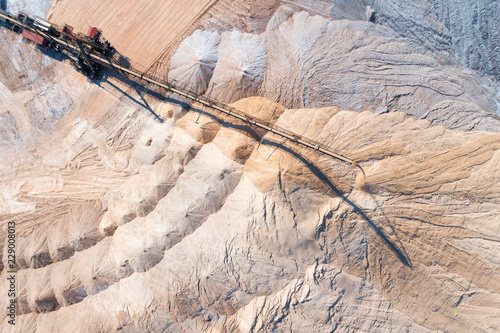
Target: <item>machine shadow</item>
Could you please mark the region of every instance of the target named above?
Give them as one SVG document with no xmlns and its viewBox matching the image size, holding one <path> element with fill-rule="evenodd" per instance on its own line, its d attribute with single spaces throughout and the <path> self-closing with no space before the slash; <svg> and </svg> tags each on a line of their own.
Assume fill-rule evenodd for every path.
<svg viewBox="0 0 500 333">
<path fill-rule="evenodd" d="M 399 245 L 404 249 L 401 250 L 397 247 L 395 243 L 389 239 L 382 229 L 378 227 L 374 221 L 355 203 L 345 196 L 346 195 L 335 186 L 325 173 L 324 173 L 313 163 L 292 149 L 276 142 L 265 140 L 264 144 L 278 148 L 281 150 L 286 152 L 294 157 L 306 165 L 312 173 L 336 194 L 336 195 L 353 208 L 354 212 L 367 222 L 368 224 L 386 244 L 399 260 L 404 265 L 410 268 L 413 268 L 411 262 L 405 251 L 402 244 Z M 384 213 L 385 218 L 387 218 Z"/>
<path fill-rule="evenodd" d="M 396 256 L 403 265 L 412 268 L 411 261 L 393 227 L 390 223 L 386 215 L 377 202 L 377 207 L 381 210 L 383 215 L 398 239 L 401 249 L 399 249 L 393 241 L 391 241 L 381 228 L 357 205 L 335 186 L 325 173 L 322 172 L 315 164 L 282 143 L 264 140 L 264 144 L 275 147 L 282 150 L 293 156 L 309 168 L 311 172 L 340 198 L 353 208 L 354 212 L 367 222 L 368 224 L 385 243 Z M 113 77 L 122 81 L 133 87 L 139 92 L 138 87 L 142 87 L 144 93 L 154 97 L 160 100 L 179 105 L 188 111 L 193 111 L 204 115 L 219 123 L 223 126 L 237 130 L 248 134 L 256 140 L 260 140 L 261 136 L 250 125 L 244 125 L 234 124 L 225 121 L 225 119 L 203 110 L 193 108 L 191 103 L 187 101 L 180 101 L 169 96 L 150 89 L 143 84 L 130 79 L 127 76 L 109 71 Z M 142 93 L 138 93 L 144 103 L 139 102 L 118 87 L 114 86 L 138 104 L 146 109 L 154 115 L 161 121 L 163 121 L 151 108 L 144 98 Z"/>
<path fill-rule="evenodd" d="M 193 111 L 200 114 L 212 119 L 213 121 L 218 122 L 222 126 L 236 130 L 243 134 L 248 134 L 252 138 L 256 140 L 260 140 L 260 136 L 251 126 L 242 124 L 235 124 L 226 121 L 224 117 L 221 117 L 207 111 L 198 109 L 199 108 L 194 108 L 191 104 L 186 101 L 183 102 L 168 96 L 165 96 L 164 99 L 166 102 L 179 105 L 187 111 Z"/>
<path fill-rule="evenodd" d="M 105 82 L 134 103 L 150 112 L 155 118 L 159 122 L 163 123 L 164 121 L 153 109 L 145 99 L 144 95 L 149 95 L 159 100 L 164 100 L 164 96 L 160 93 L 153 90 L 148 89 L 145 85 L 137 82 L 133 80 L 122 74 L 116 73 L 108 69 L 105 74 L 101 78 L 97 80 L 93 80 L 93 82 L 99 85 L 103 82 Z M 140 99 L 140 101 L 135 98 L 112 82 L 109 78 L 114 78 L 124 83 L 134 89 L 138 95 Z"/>
</svg>

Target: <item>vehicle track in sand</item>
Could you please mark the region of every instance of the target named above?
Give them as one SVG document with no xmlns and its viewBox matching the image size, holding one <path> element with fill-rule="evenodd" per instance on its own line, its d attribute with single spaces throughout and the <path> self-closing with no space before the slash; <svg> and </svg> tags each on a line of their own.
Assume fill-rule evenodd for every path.
<svg viewBox="0 0 500 333">
<path fill-rule="evenodd" d="M 152 65 L 155 59 L 165 53 L 194 22 L 218 0 L 191 0 L 171 1 L 160 3 L 140 0 L 123 2 L 123 1 L 86 1 L 80 0 L 72 1 L 61 0 L 54 3 L 48 14 L 48 20 L 57 24 L 69 24 L 74 27 L 75 31 L 86 32 L 89 24 L 96 26 L 104 31 L 106 36 L 119 52 L 145 67 Z M 157 24 L 148 24 L 148 22 L 157 22 Z M 126 13 L 134 13 L 133 17 Z"/>
</svg>

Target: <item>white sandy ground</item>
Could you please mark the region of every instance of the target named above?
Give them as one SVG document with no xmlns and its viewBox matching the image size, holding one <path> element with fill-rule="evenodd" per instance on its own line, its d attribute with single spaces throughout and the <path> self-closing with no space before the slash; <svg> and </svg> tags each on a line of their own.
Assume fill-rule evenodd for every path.
<svg viewBox="0 0 500 333">
<path fill-rule="evenodd" d="M 370 112 L 359 113 L 331 108 L 312 110 L 280 110 L 278 124 L 317 139 L 334 136 L 337 148 L 362 161 L 367 177 L 358 185 L 374 194 L 362 193 L 355 184 L 356 170 L 300 149 L 296 152 L 319 167 L 337 188 L 348 195 L 350 201 L 362 208 L 393 244 L 405 250 L 413 268 L 404 265 L 390 248 L 357 213 L 311 170 L 290 154 L 259 142 L 229 128 L 208 126 L 212 120 L 205 116 L 195 125 L 196 115 L 163 105 L 164 124 L 145 119 L 128 146 L 128 153 L 97 154 L 78 168 L 61 185 L 37 192 L 35 178 L 27 178 L 17 195 L 38 202 L 44 197 L 83 195 L 70 185 L 70 179 L 87 170 L 98 168 L 100 177 L 117 171 L 115 165 L 103 162 L 124 155 L 130 163 L 140 160 L 141 168 L 127 167 L 120 180 L 101 187 L 102 194 L 86 198 L 55 220 L 39 220 L 39 227 L 18 238 L 20 295 L 19 302 L 23 314 L 18 317 L 22 330 L 66 331 L 77 324 L 84 331 L 110 331 L 125 325 L 170 327 L 171 331 L 226 330 L 236 326 L 240 331 L 267 330 L 274 325 L 302 330 L 328 330 L 334 322 L 338 327 L 377 331 L 397 330 L 422 331 L 453 327 L 457 332 L 473 326 L 480 330 L 500 324 L 493 319 L 497 312 L 498 295 L 494 267 L 499 264 L 490 255 L 473 255 L 498 241 L 491 217 L 499 213 L 498 188 L 490 185 L 498 174 L 498 135 L 484 132 L 465 133 L 434 126 L 398 113 L 377 116 Z M 81 113 L 59 145 L 68 151 L 98 134 L 85 138 L 89 129 L 96 128 L 89 120 L 83 131 Z M 237 107 L 269 120 L 276 105 L 259 97 L 238 102 Z M 127 114 L 113 114 L 117 118 L 144 117 L 130 108 Z M 453 287 L 441 283 L 452 276 L 458 285 Z M 473 273 L 486 267 L 492 267 L 491 275 Z M 448 314 L 460 316 L 461 322 L 447 321 Z M 32 216 L 42 217 L 38 208 Z M 466 292 L 461 289 L 465 282 L 469 286 Z M 415 133 L 424 140 L 414 141 Z M 389 219 L 385 221 L 380 206 Z"/>
<path fill-rule="evenodd" d="M 8 109 L 18 110 L 12 122 L 22 128 L 29 110 L 31 131 L 40 124 L 52 124 L 36 138 L 14 146 L 21 154 L 2 154 L 0 182 L 0 222 L 4 231 L 6 221 L 16 221 L 18 266 L 18 326 L 13 330 L 3 312 L 1 331 L 80 332 L 146 331 L 193 332 L 318 331 L 425 332 L 429 331 L 492 332 L 500 330 L 500 295 L 498 245 L 500 139 L 491 115 L 489 86 L 446 57 L 366 22 L 330 21 L 284 6 L 270 20 L 266 30 L 221 32 L 216 67 L 204 82 L 221 80 L 229 95 L 246 96 L 277 82 L 270 98 L 247 98 L 233 104 L 238 109 L 331 146 L 334 150 L 356 159 L 365 170 L 365 177 L 355 168 L 295 146 L 263 132 L 242 131 L 242 126 L 204 115 L 146 97 L 148 103 L 165 122 L 160 122 L 137 103 L 145 101 L 130 90 L 128 98 L 107 82 L 95 87 L 66 65 L 49 60 L 16 39 L 1 37 L 22 55 L 16 64 L 4 52 L 2 66 L 3 94 L 17 98 Z M 393 88 L 392 110 L 380 110 L 378 90 Z M 286 108 L 275 101 L 323 103 L 321 108 Z M 64 2 L 52 9 L 65 20 L 70 17 L 72 3 Z M 335 107 L 335 102 L 359 103 L 362 113 Z M 41 98 L 45 103 L 30 102 L 29 92 L 52 91 Z M 6 295 L 5 268 L 0 275 L 0 295 Z M 394 74 L 382 86 L 378 69 Z M 424 115 L 407 116 L 413 102 Z M 320 50 L 329 64 L 311 59 Z M 316 78 L 327 66 L 334 75 Z M 443 109 L 456 111 L 456 118 L 443 116 Z M 229 4 L 223 2 L 210 13 L 216 13 Z M 7 297 L 0 297 L 0 307 L 6 307 Z M 420 69 L 433 80 L 422 80 Z M 335 98 L 328 97 L 330 91 L 339 91 Z M 352 77 L 362 70 L 370 75 Z M 48 117 L 59 109 L 59 118 Z M 63 86 L 67 94 L 56 94 Z M 316 85 L 319 78 L 328 84 Z"/>
</svg>

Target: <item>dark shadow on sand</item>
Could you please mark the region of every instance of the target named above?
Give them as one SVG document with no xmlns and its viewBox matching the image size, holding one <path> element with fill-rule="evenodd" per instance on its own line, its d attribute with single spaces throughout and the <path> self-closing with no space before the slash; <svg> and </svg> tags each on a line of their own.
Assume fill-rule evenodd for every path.
<svg viewBox="0 0 500 333">
<path fill-rule="evenodd" d="M 270 141 L 264 139 L 264 144 L 278 148 L 288 153 L 296 158 L 306 165 L 311 171 L 315 175 L 339 197 L 353 208 L 354 212 L 358 214 L 362 219 L 366 221 L 371 228 L 375 231 L 388 246 L 393 253 L 395 254 L 402 264 L 408 267 L 412 267 L 411 261 L 406 253 L 401 243 L 402 249 L 399 249 L 394 242 L 390 240 L 387 236 L 365 212 L 351 200 L 332 183 L 326 174 L 323 173 L 315 164 L 285 145 Z M 386 219 L 388 217 L 383 214 Z"/>
<path fill-rule="evenodd" d="M 235 124 L 226 121 L 226 116 L 221 113 L 222 118 L 210 112 L 192 107 L 192 102 L 184 97 L 179 97 L 185 101 L 173 98 L 174 93 L 168 92 L 161 93 L 155 90 L 150 89 L 150 86 L 144 84 L 137 79 L 133 80 L 120 72 L 116 72 L 110 69 L 103 69 L 100 78 L 92 81 L 98 85 L 102 82 L 105 81 L 121 93 L 126 96 L 139 106 L 144 108 L 154 115 L 157 120 L 163 122 L 163 120 L 157 115 L 144 98 L 146 94 L 163 101 L 179 105 L 184 109 L 188 111 L 193 111 L 204 115 L 219 123 L 223 126 L 247 133 L 256 140 L 260 140 L 263 133 L 259 136 L 252 126 L 246 125 Z M 284 142 L 280 143 L 267 140 L 263 140 L 264 144 L 275 147 L 284 151 L 290 154 L 306 165 L 311 171 L 315 175 L 340 198 L 352 207 L 355 212 L 378 234 L 400 261 L 404 265 L 411 268 L 412 264 L 401 242 L 399 241 L 402 251 L 398 248 L 366 213 L 335 186 L 325 174 L 313 163 L 290 148 L 284 145 Z M 113 77 L 125 83 L 135 89 L 142 101 L 141 102 L 134 98 L 114 84 L 110 82 L 109 77 Z M 387 222 L 389 222 L 387 217 L 377 203 L 378 208 L 381 210 Z M 394 228 L 390 225 L 390 226 L 395 233 Z"/>
</svg>

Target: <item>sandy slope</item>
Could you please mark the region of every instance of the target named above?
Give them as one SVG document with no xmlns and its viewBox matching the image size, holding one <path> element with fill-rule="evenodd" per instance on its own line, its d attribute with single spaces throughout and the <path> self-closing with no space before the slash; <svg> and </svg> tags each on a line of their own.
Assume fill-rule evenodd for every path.
<svg viewBox="0 0 500 333">
<path fill-rule="evenodd" d="M 40 227 L 20 238 L 19 254 L 23 268 L 19 273 L 22 283 L 20 328 L 67 332 L 74 324 L 86 331 L 107 332 L 122 326 L 159 327 L 189 331 L 207 330 L 226 331 L 233 327 L 240 331 L 280 329 L 329 331 L 333 325 L 346 329 L 427 331 L 423 328 L 482 331 L 500 325 L 497 321 L 500 298 L 496 269 L 499 263 L 481 249 L 493 249 L 498 240 L 492 218 L 499 213 L 498 188 L 492 185 L 498 176 L 498 134 L 456 132 L 413 119 L 401 113 L 379 115 L 328 108 L 315 110 L 280 110 L 278 124 L 322 141 L 329 138 L 338 150 L 362 160 L 366 179 L 350 167 L 289 145 L 277 150 L 270 135 L 258 149 L 258 141 L 231 128 L 207 126 L 214 121 L 204 116 L 196 126 L 194 114 L 177 111 L 165 124 L 144 123 L 126 154 L 129 163 L 152 147 L 144 137 L 165 143 L 163 153 L 126 176 L 119 186 L 117 176 L 101 190 L 100 201 L 74 204 L 57 224 L 39 219 Z M 66 180 L 60 187 L 38 192 L 26 185 L 18 196 L 39 203 L 50 197 L 78 196 L 78 191 Z M 270 117 L 275 106 L 264 98 L 239 101 L 236 106 L 265 119 Z M 86 153 L 89 148 L 77 148 L 87 134 L 73 140 L 70 149 L 83 149 L 80 154 L 88 155 L 86 166 L 72 172 L 73 178 L 100 165 L 103 157 Z M 116 172 L 111 165 L 101 164 L 99 177 Z M 152 136 L 161 126 L 169 139 Z M 139 116 L 131 110 L 121 119 Z M 107 158 L 121 156 L 115 149 Z M 37 209 L 34 216 L 42 219 L 43 213 Z M 111 112 L 110 123 L 120 115 Z M 449 316 L 462 319 L 449 321 Z M 78 222 L 85 215 L 85 223 Z"/>
<path fill-rule="evenodd" d="M 52 22 L 59 24 L 68 24 L 74 27 L 76 31 L 85 33 L 90 25 L 96 26 L 104 31 L 104 35 L 121 54 L 132 59 L 136 63 L 147 67 L 170 45 L 176 42 L 180 35 L 196 21 L 216 1 L 210 0 L 154 1 L 92 1 L 82 0 L 75 1 L 64 0 L 62 1 L 55 1 L 47 17 Z"/>
<path fill-rule="evenodd" d="M 213 72 L 199 65 L 205 53 L 196 53 L 179 73 L 191 83 L 221 82 L 212 92 L 229 100 L 266 90 L 274 100 L 258 97 L 235 101 L 234 106 L 248 113 L 324 143 L 358 161 L 365 172 L 298 147 L 273 136 L 207 113 L 198 118 L 199 106 L 159 101 L 114 82 L 91 84 L 70 69 L 39 54 L 15 39 L 3 37 L 22 56 L 1 64 L 0 75 L 3 114 L 18 112 L 1 126 L 15 123 L 23 134 L 43 123 L 37 118 L 51 107 L 60 112 L 60 122 L 51 119 L 52 131 L 14 146 L 25 155 L 4 154 L 0 179 L 0 239 L 5 248 L 5 222 L 17 222 L 18 288 L 18 326 L 7 325 L 5 313 L 1 313 L 1 332 L 201 332 L 326 332 L 337 331 L 408 332 L 448 331 L 461 332 L 492 332 L 500 330 L 499 189 L 500 141 L 493 114 L 491 88 L 453 60 L 369 22 L 330 21 L 287 6 L 270 18 L 251 11 L 256 8 L 271 12 L 275 3 L 235 3 L 235 12 L 225 12 L 231 2 L 221 1 L 206 13 L 229 18 L 203 17 L 195 26 L 239 27 L 241 31 L 197 32 L 180 48 L 185 56 L 210 35 L 220 36 L 220 43 L 207 44 Z M 175 39 L 155 40 L 153 19 L 121 29 L 119 19 L 132 14 L 135 2 L 120 3 L 117 17 L 107 17 L 116 2 L 99 2 L 101 22 L 111 20 L 108 37 L 125 49 L 133 60 L 148 62 Z M 390 74 L 395 93 L 391 110 L 380 115 L 381 100 L 371 93 L 379 89 L 376 62 Z M 54 3 L 54 19 L 75 20 L 85 27 L 85 14 L 72 12 L 69 1 Z M 301 101 L 305 99 L 323 108 L 286 108 L 275 101 Z M 359 112 L 336 107 L 335 101 L 350 101 L 372 110 Z M 182 34 L 193 34 L 186 22 L 162 22 Z M 143 34 L 140 44 L 134 44 L 125 34 L 136 25 Z M 167 18 L 173 2 L 149 2 Z M 71 99 L 50 96 L 60 90 L 61 78 Z M 0 275 L 0 295 L 6 295 L 5 268 Z M 27 92 L 32 87 L 48 93 L 36 99 Z M 203 10 L 202 2 L 188 17 L 194 20 Z M 137 17 L 158 14 L 148 6 Z M 26 107 L 33 101 L 45 101 L 39 109 Z M 182 57 L 172 57 L 172 65 L 183 65 Z M 146 102 L 164 121 L 148 113 Z M 97 2 L 77 3 L 81 6 L 98 6 Z M 5 308 L 8 299 L 0 296 L 0 306 Z M 333 40 L 338 43 L 333 51 L 327 47 Z M 313 2 L 300 1 L 307 8 Z M 446 112 L 435 111 L 440 104 Z M 324 62 L 315 58 L 319 52 Z"/>
<path fill-rule="evenodd" d="M 287 107 L 318 107 L 334 105 L 358 111 L 371 110 L 377 113 L 402 111 L 414 117 L 424 119 L 451 128 L 500 131 L 498 87 L 497 83 L 459 64 L 451 53 L 441 52 L 438 41 L 435 49 L 425 46 L 411 38 L 403 38 L 389 28 L 358 20 L 329 20 L 319 15 L 313 15 L 288 5 L 279 8 L 270 20 L 264 32 L 259 34 L 234 31 L 222 33 L 220 43 L 207 43 L 193 38 L 195 34 L 185 39 L 172 58 L 170 65 L 169 79 L 198 92 L 212 93 L 212 97 L 229 103 L 245 96 L 262 95 Z M 187 59 L 184 45 L 189 42 L 191 54 L 217 54 L 217 59 L 214 70 L 199 71 L 196 66 L 187 66 L 182 60 Z M 203 84 L 195 87 L 191 79 L 196 76 Z"/>
</svg>

